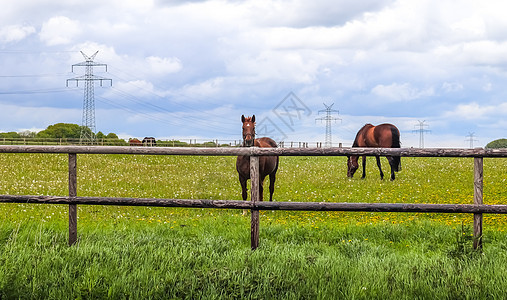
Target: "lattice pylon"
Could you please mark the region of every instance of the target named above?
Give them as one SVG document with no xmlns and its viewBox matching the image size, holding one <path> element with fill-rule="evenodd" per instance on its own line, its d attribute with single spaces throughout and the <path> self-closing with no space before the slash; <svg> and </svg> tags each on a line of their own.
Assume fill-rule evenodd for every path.
<svg viewBox="0 0 507 300">
<path fill-rule="evenodd" d="M 79 66 L 85 66 L 85 75 L 70 79 L 67 80 L 67 87 L 70 80 L 76 81 L 76 85 L 78 85 L 80 80 L 85 82 L 84 90 L 83 109 L 81 132 L 80 135 L 80 144 L 94 144 L 96 141 L 95 133 L 96 129 L 95 120 L 94 81 L 99 81 L 101 86 L 102 86 L 103 81 L 109 81 L 112 86 L 112 79 L 97 76 L 93 74 L 93 67 L 103 66 L 107 70 L 107 66 L 108 65 L 94 62 L 94 59 L 98 52 L 95 52 L 92 56 L 88 56 L 81 51 L 81 53 L 85 59 L 85 61 L 77 64 L 72 65 L 72 72 L 74 71 L 74 67 Z"/>
</svg>

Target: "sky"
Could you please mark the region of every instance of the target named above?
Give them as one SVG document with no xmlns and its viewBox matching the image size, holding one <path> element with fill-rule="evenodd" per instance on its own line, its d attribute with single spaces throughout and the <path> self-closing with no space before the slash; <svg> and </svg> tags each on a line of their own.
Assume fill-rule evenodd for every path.
<svg viewBox="0 0 507 300">
<path fill-rule="evenodd" d="M 302 0 L 208 1 L 116 0 L 104 1 L 4 0 L 0 16 L 0 131 L 38 131 L 59 122 L 82 124 L 84 83 L 70 80 L 85 74 L 86 68 L 72 65 L 86 61 L 81 51 L 88 56 L 95 54 L 94 62 L 108 65 L 93 67 L 94 75 L 112 79 L 112 84 L 94 82 L 96 130 L 105 133 L 115 132 L 122 138 L 152 136 L 158 139 L 209 140 L 231 143 L 241 139 L 241 115 L 256 116 L 258 136 L 270 136 L 277 140 L 314 143 L 326 141 L 326 125 L 330 126 L 333 145 L 350 146 L 358 130 L 365 124 L 393 123 L 400 129 L 402 147 L 420 147 L 420 129 L 423 129 L 424 147 L 445 147 L 462 148 L 483 147 L 492 140 L 507 137 L 507 1 L 412 0 L 408 1 L 374 0 L 306 1 Z"/>
</svg>

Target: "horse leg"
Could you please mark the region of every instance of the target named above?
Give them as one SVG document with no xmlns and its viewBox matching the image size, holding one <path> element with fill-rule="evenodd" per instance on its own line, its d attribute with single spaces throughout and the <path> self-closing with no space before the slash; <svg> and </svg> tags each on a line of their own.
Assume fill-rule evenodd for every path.
<svg viewBox="0 0 507 300">
<path fill-rule="evenodd" d="M 247 179 L 241 176 L 240 175 L 239 179 L 242 190 L 242 197 L 244 201 L 247 200 Z M 245 215 L 247 214 L 247 210 L 244 209 L 243 211 L 243 215 Z"/>
<path fill-rule="evenodd" d="M 263 201 L 263 186 L 264 178 L 261 178 L 259 181 L 259 201 Z"/>
<path fill-rule="evenodd" d="M 380 173 L 381 180 L 383 180 L 384 175 L 382 171 L 381 166 L 380 157 L 378 156 L 376 156 L 377 165 L 379 169 Z"/>
<path fill-rule="evenodd" d="M 394 161 L 393 157 L 389 156 L 387 158 L 390 166 L 391 168 L 391 179 L 389 180 L 394 181 L 395 179 L 394 162 Z"/>
<path fill-rule="evenodd" d="M 366 175 L 366 170 L 365 172 L 366 166 L 366 156 L 362 156 L 362 161 L 363 173 L 361 178 L 364 179 Z"/>
<path fill-rule="evenodd" d="M 269 201 L 273 201 L 273 196 L 275 185 L 276 177 L 276 173 L 273 173 L 269 175 L 270 186 L 269 187 L 270 197 Z"/>
</svg>

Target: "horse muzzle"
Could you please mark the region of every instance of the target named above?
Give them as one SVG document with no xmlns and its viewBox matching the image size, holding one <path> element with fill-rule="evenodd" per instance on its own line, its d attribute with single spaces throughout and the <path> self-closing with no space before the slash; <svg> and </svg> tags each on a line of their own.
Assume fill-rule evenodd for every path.
<svg viewBox="0 0 507 300">
<path fill-rule="evenodd" d="M 244 136 L 243 141 L 243 145 L 246 147 L 250 147 L 254 146 L 254 142 L 255 140 L 253 135 L 248 134 Z"/>
</svg>

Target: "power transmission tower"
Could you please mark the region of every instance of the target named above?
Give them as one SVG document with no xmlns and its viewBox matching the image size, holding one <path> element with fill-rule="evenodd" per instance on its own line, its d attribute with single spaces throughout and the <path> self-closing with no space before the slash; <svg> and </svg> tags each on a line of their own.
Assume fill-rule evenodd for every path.
<svg viewBox="0 0 507 300">
<path fill-rule="evenodd" d="M 422 121 L 417 121 L 420 123 L 414 126 L 419 126 L 419 129 L 413 131 L 419 133 L 419 148 L 424 148 L 424 133 L 426 132 L 430 132 L 430 130 L 423 129 L 428 126 L 430 125 L 425 124 L 426 121 L 424 120 Z"/>
<path fill-rule="evenodd" d="M 466 136 L 467 139 L 465 141 L 469 142 L 470 148 L 474 148 L 473 145 L 474 141 L 479 141 L 473 138 L 475 138 L 475 133 L 473 132 L 469 132 L 469 135 Z"/>
<path fill-rule="evenodd" d="M 331 125 L 332 121 L 342 120 L 340 118 L 334 117 L 333 118 L 332 113 L 339 113 L 339 111 L 337 110 L 331 109 L 334 104 L 334 103 L 329 106 L 324 103 L 324 106 L 327 108 L 324 110 L 319 110 L 318 114 L 326 112 L 326 116 L 319 118 L 314 119 L 317 121 L 326 121 L 326 130 L 325 143 L 325 147 L 332 147 L 332 140 Z"/>
<path fill-rule="evenodd" d="M 72 64 L 72 72 L 74 72 L 74 67 L 85 67 L 85 75 L 69 79 L 68 78 L 66 84 L 68 88 L 69 81 L 75 81 L 77 87 L 80 81 L 84 81 L 85 84 L 84 89 L 82 124 L 80 136 L 80 144 L 94 144 L 96 139 L 95 136 L 95 114 L 94 91 L 94 82 L 99 81 L 101 87 L 104 81 L 108 81 L 112 87 L 112 79 L 102 77 L 93 75 L 93 67 L 105 67 L 105 71 L 107 72 L 107 66 L 108 65 L 94 62 L 95 56 L 97 55 L 98 51 L 91 56 L 88 56 L 81 51 L 81 53 L 85 59 L 85 61 L 77 64 Z"/>
</svg>

